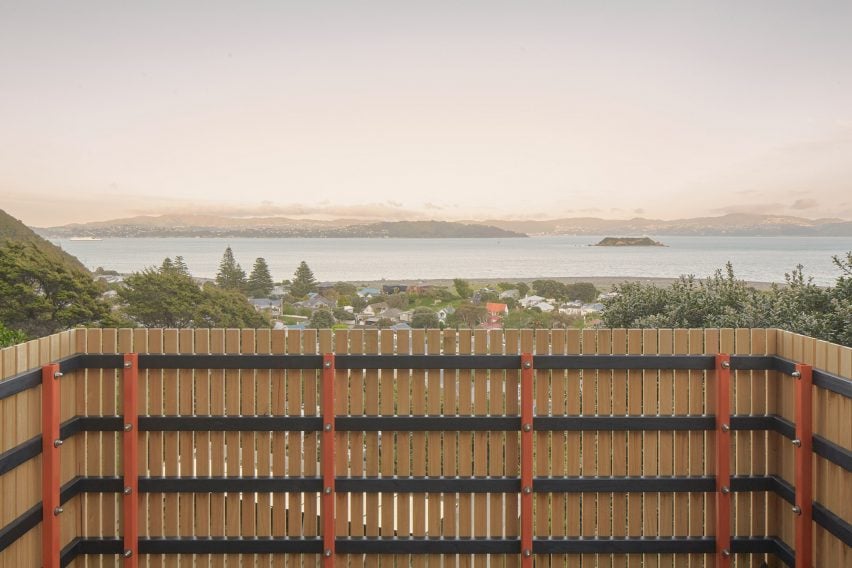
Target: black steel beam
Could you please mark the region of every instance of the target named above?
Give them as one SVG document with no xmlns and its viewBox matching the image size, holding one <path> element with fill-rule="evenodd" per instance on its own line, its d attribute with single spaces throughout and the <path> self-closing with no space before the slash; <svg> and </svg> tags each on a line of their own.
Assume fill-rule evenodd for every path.
<svg viewBox="0 0 852 568">
<path fill-rule="evenodd" d="M 42 369 L 35 369 L 14 376 L 0 382 L 0 400 L 10 397 L 40 385 L 42 381 Z"/>
<path fill-rule="evenodd" d="M 647 431 L 660 430 L 712 430 L 715 426 L 715 419 L 711 416 L 673 416 L 669 417 L 659 416 L 536 416 L 533 422 L 534 429 L 538 431 L 583 431 L 606 430 L 624 431 L 629 430 L 643 430 Z"/>
<path fill-rule="evenodd" d="M 814 435 L 812 440 L 813 446 L 813 451 L 818 455 L 826 459 L 839 466 L 847 471 L 852 471 L 852 450 L 844 448 L 818 435 Z"/>
<path fill-rule="evenodd" d="M 541 477 L 535 477 L 533 487 L 535 493 L 550 492 L 575 493 L 598 492 L 715 492 L 715 477 L 563 477 L 559 478 Z"/>
<path fill-rule="evenodd" d="M 255 492 L 320 492 L 322 488 L 322 478 L 296 477 L 139 477 L 139 491 L 143 493 L 175 493 L 179 492 L 188 493 Z"/>
<path fill-rule="evenodd" d="M 584 369 L 589 370 L 709 370 L 715 369 L 715 357 L 702 355 L 536 355 L 533 360 L 535 369 L 540 370 L 546 369 L 563 370 L 569 369 L 576 370 Z"/>
<path fill-rule="evenodd" d="M 574 538 L 534 539 L 533 552 L 541 554 L 578 553 L 612 553 L 621 554 L 644 553 L 707 553 L 715 551 L 715 539 L 702 537 L 694 538 L 673 537 L 669 538 Z"/>
<path fill-rule="evenodd" d="M 520 371 L 520 355 L 346 355 L 340 354 L 335 356 L 335 368 L 356 370 L 365 369 L 414 369 L 437 370 L 503 369 Z"/>
<path fill-rule="evenodd" d="M 403 478 L 395 477 L 341 477 L 335 479 L 335 492 L 346 492 L 389 493 L 393 492 L 414 493 L 434 492 L 457 493 L 516 493 L 520 491 L 520 478 L 510 477 L 407 477 Z"/>
<path fill-rule="evenodd" d="M 1 552 L 38 525 L 42 519 L 42 504 L 39 502 L 19 516 L 10 523 L 0 529 L 0 552 Z"/>
<path fill-rule="evenodd" d="M 335 431 L 399 431 L 404 432 L 427 431 L 520 431 L 521 424 L 519 416 L 468 416 L 434 415 L 430 416 L 335 416 Z"/>
<path fill-rule="evenodd" d="M 266 370 L 273 369 L 310 370 L 319 370 L 322 365 L 322 355 L 278 355 L 256 354 L 226 354 L 204 355 L 182 354 L 139 354 L 139 369 L 243 369 L 247 370 L 256 369 Z"/>
<path fill-rule="evenodd" d="M 398 538 L 352 537 L 354 538 L 335 538 L 335 549 L 337 553 L 346 554 L 520 554 L 520 540 L 509 538 L 504 539 L 494 538 Z"/>
<path fill-rule="evenodd" d="M 38 436 L 23 443 L 0 454 L 0 476 L 8 472 L 29 460 L 39 455 L 42 450 L 42 437 Z"/>
<path fill-rule="evenodd" d="M 320 431 L 322 427 L 322 419 L 318 416 L 175 416 L 140 416 L 138 420 L 140 431 Z"/>
<path fill-rule="evenodd" d="M 852 547 L 852 525 L 839 516 L 834 513 L 818 502 L 813 503 L 812 517 L 815 522 L 820 525 L 844 543 L 848 547 Z"/>
</svg>

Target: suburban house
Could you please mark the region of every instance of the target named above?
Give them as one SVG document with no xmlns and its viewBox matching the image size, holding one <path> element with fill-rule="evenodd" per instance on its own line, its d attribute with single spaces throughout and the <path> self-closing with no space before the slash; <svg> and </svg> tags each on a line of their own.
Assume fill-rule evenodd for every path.
<svg viewBox="0 0 852 568">
<path fill-rule="evenodd" d="M 250 304 L 254 307 L 256 311 L 272 314 L 279 314 L 281 310 L 281 304 L 280 300 L 276 300 L 265 298 L 253 298 L 248 300 Z"/>
<path fill-rule="evenodd" d="M 544 313 L 552 312 L 556 307 L 547 301 L 543 301 L 538 303 L 533 306 L 539 309 Z"/>
<path fill-rule="evenodd" d="M 390 295 L 398 293 L 407 292 L 409 286 L 400 284 L 394 284 L 390 285 L 382 285 L 382 293 L 387 294 L 385 295 Z"/>
<path fill-rule="evenodd" d="M 541 302 L 545 302 L 545 298 L 537 295 L 533 295 L 531 296 L 526 296 L 518 301 L 519 305 L 525 308 L 529 308 L 535 306 Z"/>
<path fill-rule="evenodd" d="M 359 297 L 364 298 L 371 298 L 377 296 L 381 294 L 381 290 L 377 288 L 371 287 L 363 287 L 359 289 L 356 292 Z"/>
<path fill-rule="evenodd" d="M 308 309 L 314 310 L 324 308 L 332 309 L 337 303 L 317 293 L 309 293 L 308 299 L 294 304 L 297 307 L 310 308 Z"/>
<path fill-rule="evenodd" d="M 520 296 L 519 290 L 515 289 L 506 290 L 499 294 L 499 299 L 513 299 L 517 300 Z"/>
<path fill-rule="evenodd" d="M 486 309 L 490 316 L 499 316 L 508 315 L 509 311 L 508 305 L 504 303 L 500 303 L 488 302 L 486 305 Z"/>
</svg>

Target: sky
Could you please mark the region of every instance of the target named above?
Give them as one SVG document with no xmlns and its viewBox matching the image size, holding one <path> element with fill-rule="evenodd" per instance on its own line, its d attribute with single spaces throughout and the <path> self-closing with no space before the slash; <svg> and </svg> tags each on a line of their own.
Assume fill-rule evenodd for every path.
<svg viewBox="0 0 852 568">
<path fill-rule="evenodd" d="M 527 2 L 482 1 L 380 2 L 270 1 L 240 2 L 15 2 L 0 0 L 0 207 L 32 227 L 146 214 L 201 212 L 293 216 L 463 219 L 467 218 L 646 217 L 667 219 L 744 212 L 852 219 L 852 3 L 846 0 Z"/>
</svg>

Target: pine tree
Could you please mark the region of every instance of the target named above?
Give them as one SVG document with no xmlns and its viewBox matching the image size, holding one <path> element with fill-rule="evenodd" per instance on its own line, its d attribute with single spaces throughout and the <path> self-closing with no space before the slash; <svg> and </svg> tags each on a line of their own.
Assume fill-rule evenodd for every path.
<svg viewBox="0 0 852 568">
<path fill-rule="evenodd" d="M 231 247 L 227 246 L 219 266 L 219 271 L 216 276 L 216 282 L 219 287 L 225 289 L 244 290 L 246 286 L 246 276 L 245 272 L 235 260 Z"/>
<path fill-rule="evenodd" d="M 182 256 L 178 255 L 175 258 L 173 263 L 175 270 L 182 274 L 189 275 L 189 270 L 187 264 Z"/>
<path fill-rule="evenodd" d="M 309 293 L 317 290 L 317 283 L 311 270 L 308 266 L 305 261 L 302 261 L 296 271 L 291 285 L 290 292 L 294 297 L 304 297 Z"/>
<path fill-rule="evenodd" d="M 246 291 L 248 296 L 254 298 L 266 298 L 271 294 L 274 284 L 267 264 L 264 258 L 261 257 L 256 259 L 251 273 L 248 279 L 247 287 Z"/>
<path fill-rule="evenodd" d="M 173 270 L 174 270 L 174 265 L 170 257 L 166 257 L 163 261 L 160 268 L 160 272 L 164 272 L 162 273 L 169 272 Z"/>
</svg>

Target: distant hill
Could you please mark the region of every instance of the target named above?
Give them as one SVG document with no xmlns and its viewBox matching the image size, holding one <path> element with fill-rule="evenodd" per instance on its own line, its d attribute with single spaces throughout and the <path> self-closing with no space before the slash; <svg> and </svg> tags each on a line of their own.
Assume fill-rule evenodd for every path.
<svg viewBox="0 0 852 568">
<path fill-rule="evenodd" d="M 0 244 L 10 241 L 28 244 L 38 249 L 49 257 L 74 269 L 89 273 L 85 266 L 76 258 L 50 242 L 41 237 L 21 222 L 0 209 Z"/>
<path fill-rule="evenodd" d="M 669 220 L 637 218 L 625 220 L 612 220 L 588 217 L 541 220 L 486 220 L 479 223 L 533 235 L 604 235 L 608 234 L 701 236 L 718 235 L 743 236 L 852 236 L 852 222 L 835 219 L 808 219 L 790 216 L 751 214 L 729 214 L 724 216 Z"/>
<path fill-rule="evenodd" d="M 663 243 L 654 240 L 648 237 L 606 237 L 592 246 L 607 247 L 666 247 Z"/>
<path fill-rule="evenodd" d="M 36 229 L 41 235 L 52 238 L 89 237 L 302 237 L 373 238 L 516 238 L 527 236 L 511 230 L 479 224 L 468 224 L 438 221 L 415 221 L 381 222 L 346 219 L 329 220 L 300 220 L 281 217 L 235 218 L 207 215 L 165 215 L 161 216 L 146 216 Z"/>
</svg>

